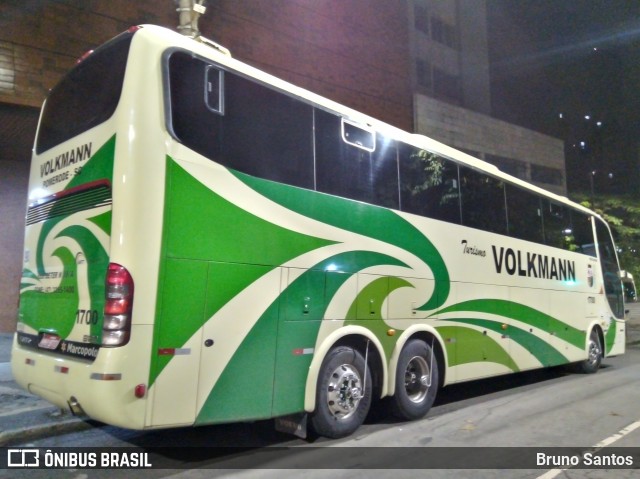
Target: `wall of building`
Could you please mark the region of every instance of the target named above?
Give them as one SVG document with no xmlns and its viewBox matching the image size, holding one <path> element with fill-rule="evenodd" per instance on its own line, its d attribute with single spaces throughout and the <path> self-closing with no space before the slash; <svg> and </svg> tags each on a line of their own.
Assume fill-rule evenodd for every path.
<svg viewBox="0 0 640 479">
<path fill-rule="evenodd" d="M 491 105 L 486 5 L 486 0 L 410 0 L 409 5 L 410 52 L 412 59 L 413 90 L 416 92 L 489 115 L 491 111 Z"/>
<path fill-rule="evenodd" d="M 412 98 L 409 72 L 410 61 L 407 55 L 408 31 L 405 0 L 352 0 L 348 1 L 318 0 L 311 2 L 301 0 L 285 1 L 261 0 L 245 1 L 228 0 L 214 2 L 200 23 L 202 32 L 231 49 L 232 55 L 286 80 L 406 130 L 412 129 Z"/>
<path fill-rule="evenodd" d="M 460 43 L 461 47 L 460 60 L 462 94 L 464 101 L 463 106 L 468 109 L 489 115 L 491 114 L 491 102 L 489 64 L 489 50 L 487 32 L 487 9 L 485 0 L 458 0 L 458 12 L 459 24 L 466 26 L 460 29 Z"/>
<path fill-rule="evenodd" d="M 235 57 L 310 90 L 407 130 L 412 129 L 412 99 L 407 48 L 406 0 L 313 0 L 209 0 L 207 12 L 200 22 L 202 34 L 228 47 Z M 0 331 L 12 331 L 15 325 L 21 264 L 28 167 L 38 111 L 48 91 L 82 54 L 135 24 L 151 23 L 173 28 L 179 23 L 174 0 L 57 0 L 43 1 L 3 0 L 0 4 L 0 219 L 0 265 Z"/>
<path fill-rule="evenodd" d="M 559 194 L 566 195 L 566 187 L 564 151 L 564 143 L 560 140 L 466 109 L 448 104 L 425 96 L 417 94 L 415 98 L 415 132 L 426 135 L 492 163 L 508 173 Z"/>
<path fill-rule="evenodd" d="M 562 141 L 492 118 L 487 13 L 486 0 L 411 0 L 409 4 L 410 51 L 414 90 L 414 131 L 434 138 L 494 164 L 504 171 L 560 194 L 566 194 L 566 181 L 564 147 Z"/>
</svg>

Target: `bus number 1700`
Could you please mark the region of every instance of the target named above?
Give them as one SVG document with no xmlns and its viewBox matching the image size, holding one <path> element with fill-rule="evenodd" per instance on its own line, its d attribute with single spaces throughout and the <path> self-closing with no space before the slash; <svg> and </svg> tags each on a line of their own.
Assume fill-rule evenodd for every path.
<svg viewBox="0 0 640 479">
<path fill-rule="evenodd" d="M 98 321 L 98 310 L 92 310 L 78 309 L 76 313 L 76 324 L 96 325 Z"/>
</svg>

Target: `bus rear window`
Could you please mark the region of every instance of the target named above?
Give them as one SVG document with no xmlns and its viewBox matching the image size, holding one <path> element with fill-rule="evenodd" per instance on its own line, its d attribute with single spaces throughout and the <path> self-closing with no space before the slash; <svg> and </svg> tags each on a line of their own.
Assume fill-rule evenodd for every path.
<svg viewBox="0 0 640 479">
<path fill-rule="evenodd" d="M 52 89 L 44 106 L 36 144 L 36 152 L 39 154 L 105 121 L 112 116 L 120 98 L 129 49 L 133 33 L 125 32 L 97 49 L 74 68 Z"/>
</svg>

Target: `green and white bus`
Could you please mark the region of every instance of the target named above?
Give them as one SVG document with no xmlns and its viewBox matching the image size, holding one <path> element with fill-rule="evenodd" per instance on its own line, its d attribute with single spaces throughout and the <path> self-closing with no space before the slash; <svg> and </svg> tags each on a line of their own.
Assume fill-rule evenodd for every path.
<svg viewBox="0 0 640 479">
<path fill-rule="evenodd" d="M 592 211 L 499 171 L 493 166 L 423 136 L 409 134 L 278 79 L 232 58 L 225 50 L 159 27 L 147 25 L 130 29 L 84 57 L 51 92 L 43 106 L 32 157 L 18 323 L 12 354 L 12 371 L 19 385 L 57 405 L 124 428 L 149 429 L 278 418 L 282 425 L 309 425 L 320 435 L 339 438 L 358 429 L 373 402 L 385 398 L 398 417 L 412 420 L 426 415 L 440 387 L 459 382 L 576 362 L 585 372 L 595 372 L 604 357 L 625 352 L 624 304 L 615 247 L 607 224 Z"/>
</svg>

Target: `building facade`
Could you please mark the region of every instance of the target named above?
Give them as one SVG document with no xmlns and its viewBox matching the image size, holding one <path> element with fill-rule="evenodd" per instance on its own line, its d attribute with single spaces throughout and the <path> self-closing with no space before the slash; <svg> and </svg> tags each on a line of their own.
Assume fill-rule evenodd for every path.
<svg viewBox="0 0 640 479">
<path fill-rule="evenodd" d="M 495 165 L 503 171 L 559 194 L 566 195 L 566 179 L 563 141 L 491 117 L 491 98 L 487 11 L 486 0 L 409 0 L 410 53 L 412 58 L 413 122 L 414 131 L 434 138 Z"/>
</svg>

